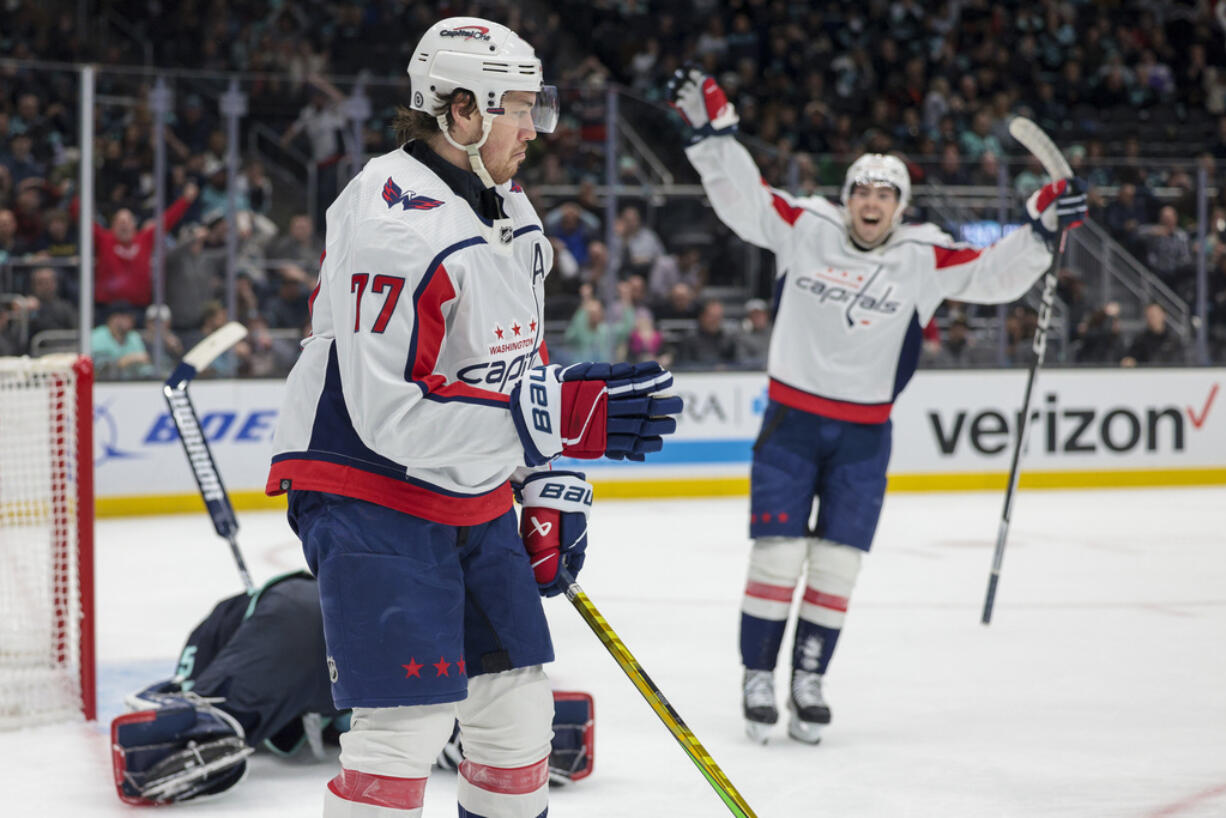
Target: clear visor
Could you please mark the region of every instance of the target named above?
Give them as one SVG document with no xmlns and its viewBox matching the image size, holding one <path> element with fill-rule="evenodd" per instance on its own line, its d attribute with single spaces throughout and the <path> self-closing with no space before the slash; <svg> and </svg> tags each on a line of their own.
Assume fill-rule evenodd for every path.
<svg viewBox="0 0 1226 818">
<path fill-rule="evenodd" d="M 525 92 L 510 92 L 503 97 L 502 106 L 497 116 L 511 119 L 518 128 L 527 129 L 531 123 L 531 128 L 539 133 L 552 133 L 556 127 L 559 116 L 559 96 L 556 86 L 546 85 L 535 93 L 535 100 L 530 105 L 525 97 Z"/>
</svg>

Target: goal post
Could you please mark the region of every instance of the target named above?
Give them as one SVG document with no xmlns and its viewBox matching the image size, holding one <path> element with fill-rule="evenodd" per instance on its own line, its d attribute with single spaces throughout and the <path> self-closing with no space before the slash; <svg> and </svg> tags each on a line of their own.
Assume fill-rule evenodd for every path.
<svg viewBox="0 0 1226 818">
<path fill-rule="evenodd" d="M 96 716 L 94 626 L 93 367 L 89 358 L 75 355 L 51 355 L 38 358 L 0 358 L 0 730 L 69 719 L 79 714 L 92 721 Z"/>
</svg>

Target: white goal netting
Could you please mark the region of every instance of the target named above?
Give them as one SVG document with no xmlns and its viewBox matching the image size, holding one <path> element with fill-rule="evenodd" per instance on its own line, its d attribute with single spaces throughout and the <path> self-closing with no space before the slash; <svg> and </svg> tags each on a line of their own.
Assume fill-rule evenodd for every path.
<svg viewBox="0 0 1226 818">
<path fill-rule="evenodd" d="M 0 358 L 0 730 L 93 714 L 92 561 L 92 379 L 89 361 L 68 354 L 36 358 Z"/>
</svg>

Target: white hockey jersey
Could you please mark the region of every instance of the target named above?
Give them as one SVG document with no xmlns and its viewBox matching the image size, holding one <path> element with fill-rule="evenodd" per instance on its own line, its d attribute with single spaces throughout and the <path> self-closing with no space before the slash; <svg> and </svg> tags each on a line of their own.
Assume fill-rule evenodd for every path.
<svg viewBox="0 0 1226 818">
<path fill-rule="evenodd" d="M 293 489 L 322 491 L 363 499 L 441 523 L 464 526 L 494 519 L 512 506 L 508 475 L 523 465 L 524 453 L 509 412 L 510 389 L 532 367 L 545 362 L 542 305 L 544 279 L 553 264 L 553 250 L 526 195 L 515 182 L 498 186 L 509 222 L 485 220 L 469 202 L 482 189 L 475 175 L 448 165 L 421 144 L 414 143 L 371 160 L 328 209 L 325 248 L 318 285 L 311 297 L 312 331 L 288 379 L 266 491 L 275 495 Z"/>
<path fill-rule="evenodd" d="M 885 423 L 894 400 L 909 381 L 918 363 L 923 328 L 946 297 L 974 303 L 1002 303 L 1020 298 L 1053 260 L 1044 242 L 1026 225 L 982 251 L 960 244 L 931 224 L 898 226 L 884 244 L 872 250 L 862 250 L 849 239 L 842 208 L 821 197 L 796 198 L 766 185 L 747 150 L 731 136 L 713 136 L 686 149 L 718 216 L 741 238 L 776 255 L 776 314 L 768 359 L 769 397 L 785 405 L 824 416 L 863 423 Z"/>
</svg>

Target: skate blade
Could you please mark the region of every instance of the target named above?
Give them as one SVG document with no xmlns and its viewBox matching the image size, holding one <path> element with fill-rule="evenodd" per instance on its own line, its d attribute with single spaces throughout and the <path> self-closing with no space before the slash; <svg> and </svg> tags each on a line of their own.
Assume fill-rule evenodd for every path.
<svg viewBox="0 0 1226 818">
<path fill-rule="evenodd" d="M 770 731 L 774 725 L 758 722 L 750 721 L 746 721 L 745 724 L 746 733 L 750 739 L 756 743 L 765 745 L 768 741 Z"/>
<path fill-rule="evenodd" d="M 788 735 L 793 739 L 801 742 L 815 745 L 820 743 L 822 731 L 826 725 L 802 721 L 794 716 L 789 720 Z"/>
</svg>

